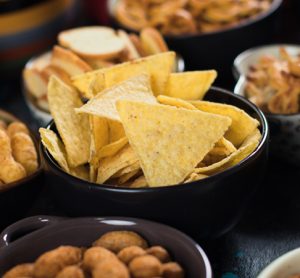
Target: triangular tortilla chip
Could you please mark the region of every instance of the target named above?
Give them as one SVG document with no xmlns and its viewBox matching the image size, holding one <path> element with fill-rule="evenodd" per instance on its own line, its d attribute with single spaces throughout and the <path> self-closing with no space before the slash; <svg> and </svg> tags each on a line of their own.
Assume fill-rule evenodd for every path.
<svg viewBox="0 0 300 278">
<path fill-rule="evenodd" d="M 125 132 L 122 123 L 118 122 L 119 121 L 108 120 L 109 132 L 109 142 L 111 143 L 116 141 L 120 139 L 125 136 Z"/>
<path fill-rule="evenodd" d="M 122 149 L 128 142 L 128 139 L 125 137 L 124 137 L 112 143 L 108 144 L 104 146 L 98 151 L 96 156 L 99 160 L 106 157 L 115 155 L 118 151 Z"/>
<path fill-rule="evenodd" d="M 71 167 L 75 167 L 84 164 L 89 161 L 90 153 L 90 138 L 89 121 L 87 115 L 78 115 L 74 109 L 82 106 L 82 102 L 77 92 L 55 76 L 51 76 L 48 86 L 48 100 L 51 114 L 53 116 L 56 127 L 65 146 L 66 150 L 68 163 Z"/>
<path fill-rule="evenodd" d="M 76 109 L 76 113 L 86 113 L 105 118 L 117 121 L 120 121 L 120 118 L 116 109 L 116 102 L 119 100 L 131 100 L 144 102 L 151 103 L 156 103 L 156 99 L 153 95 L 151 89 L 150 90 L 149 76 L 142 74 L 143 75 L 136 76 L 121 83 L 111 88 L 105 90 L 100 93 L 80 108 Z"/>
<path fill-rule="evenodd" d="M 258 121 L 250 116 L 243 110 L 231 105 L 224 104 L 205 101 L 191 101 L 192 104 L 197 108 L 202 111 L 216 114 L 230 117 L 232 120 L 232 124 L 229 129 L 226 133 L 224 137 L 233 143 L 237 148 L 241 145 L 247 136 L 248 136 L 258 127 L 259 123 Z"/>
<path fill-rule="evenodd" d="M 175 52 L 164 52 L 158 54 L 145 57 L 134 60 L 106 68 L 86 73 L 86 74 L 79 75 L 72 78 L 73 84 L 82 92 L 87 95 L 90 93 L 89 88 L 91 83 L 96 75 L 100 73 L 104 74 L 105 83 L 105 87 L 108 88 L 122 82 L 127 79 L 142 73 L 146 73 L 149 74 L 151 81 L 151 87 L 155 95 L 163 94 L 165 92 L 168 79 L 171 72 L 174 66 L 175 58 Z"/>
<path fill-rule="evenodd" d="M 104 159 L 100 161 L 99 169 L 98 170 L 97 183 L 102 184 L 106 181 L 117 172 L 121 169 L 122 169 L 138 161 L 138 157 L 130 146 L 131 145 L 127 145 L 115 155 L 105 158 Z"/>
<path fill-rule="evenodd" d="M 214 70 L 208 70 L 204 71 L 198 71 L 178 73 L 172 73 L 169 78 L 167 85 L 166 91 L 166 95 L 187 100 L 197 100 L 202 99 L 205 94 L 210 87 L 212 83 L 213 83 L 217 76 L 217 72 Z"/>
<path fill-rule="evenodd" d="M 196 166 L 213 147 L 216 142 L 220 139 L 231 124 L 230 118 L 203 112 L 194 110 L 190 110 L 163 105 L 156 105 L 127 101 L 118 101 L 117 108 L 119 113 L 127 136 L 130 144 L 138 156 L 145 176 L 148 183 L 152 187 L 173 185 L 181 183 L 193 170 Z"/>
<path fill-rule="evenodd" d="M 162 104 L 174 106 L 178 108 L 184 108 L 192 110 L 197 110 L 197 108 L 193 105 L 187 101 L 184 100 L 179 98 L 171 97 L 163 95 L 159 95 L 158 97 L 157 95 L 157 101 Z"/>
</svg>

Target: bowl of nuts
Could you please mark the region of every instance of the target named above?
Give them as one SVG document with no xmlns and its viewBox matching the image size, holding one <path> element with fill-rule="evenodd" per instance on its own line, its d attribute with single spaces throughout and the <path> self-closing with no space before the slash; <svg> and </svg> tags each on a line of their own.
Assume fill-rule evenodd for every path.
<svg viewBox="0 0 300 278">
<path fill-rule="evenodd" d="M 0 246 L 0 269 L 1 277 L 21 277 L 17 275 L 25 275 L 29 277 L 94 277 L 127 278 L 131 277 L 142 278 L 150 277 L 181 278 L 187 277 L 194 278 L 212 278 L 212 271 L 208 258 L 198 244 L 184 234 L 173 228 L 157 223 L 140 219 L 112 217 L 106 218 L 76 218 L 72 219 L 46 216 L 34 216 L 20 221 L 12 225 L 2 232 Z M 22 234 L 21 238 L 16 236 Z"/>
<path fill-rule="evenodd" d="M 157 29 L 162 33 L 170 48 L 182 54 L 188 70 L 194 69 L 209 68 L 216 69 L 220 74 L 221 78 L 218 79 L 221 85 L 228 85 L 228 80 L 230 80 L 230 69 L 232 61 L 236 55 L 245 49 L 253 46 L 270 42 L 273 36 L 272 30 L 276 30 L 277 15 L 282 2 L 282 0 L 256 0 L 252 1 L 216 0 L 212 1 L 208 0 L 192 0 L 160 1 L 154 0 L 144 1 L 110 0 L 108 7 L 112 19 L 116 25 L 128 30 L 137 31 L 148 26 Z"/>
<path fill-rule="evenodd" d="M 39 156 L 37 152 L 37 142 L 34 135 L 23 122 L 22 122 L 14 116 L 0 109 L 0 208 L 1 226 L 11 223 L 23 214 L 32 204 L 34 199 L 40 188 L 41 174 L 42 171 Z M 16 209 L 16 203 L 18 207 Z"/>
<path fill-rule="evenodd" d="M 234 92 L 247 98 L 261 109 L 265 114 L 270 126 L 270 146 L 272 155 L 279 157 L 298 166 L 300 159 L 300 147 L 299 143 L 300 137 L 300 110 L 299 106 L 300 74 L 300 61 L 299 57 L 300 51 L 300 46 L 294 45 L 268 45 L 250 49 L 242 53 L 235 59 L 233 68 L 234 74 L 238 81 L 235 87 Z"/>
</svg>

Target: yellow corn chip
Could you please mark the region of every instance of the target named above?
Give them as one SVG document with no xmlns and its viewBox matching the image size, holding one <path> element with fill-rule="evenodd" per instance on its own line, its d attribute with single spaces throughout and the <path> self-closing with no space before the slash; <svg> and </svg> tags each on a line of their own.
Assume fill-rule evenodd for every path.
<svg viewBox="0 0 300 278">
<path fill-rule="evenodd" d="M 129 185 L 130 188 L 141 188 L 148 187 L 148 185 L 146 179 L 144 175 L 141 176 L 135 180 L 130 184 Z"/>
<path fill-rule="evenodd" d="M 228 140 L 226 138 L 222 137 L 216 144 L 217 147 L 221 147 L 226 149 L 226 154 L 228 155 L 237 150 L 235 146 Z"/>
<path fill-rule="evenodd" d="M 163 105 L 156 105 L 127 101 L 118 101 L 117 106 L 125 131 L 131 146 L 135 151 L 139 158 L 143 172 L 150 187 L 170 185 L 181 183 L 193 170 L 196 166 L 213 147 L 216 142 L 220 139 L 231 124 L 231 119 L 227 117 L 216 115 L 195 110 L 190 110 Z"/>
<path fill-rule="evenodd" d="M 204 174 L 209 175 L 220 172 L 233 166 L 237 164 L 251 154 L 257 146 L 260 140 L 256 140 L 256 136 L 253 140 L 250 139 L 247 143 L 247 144 L 241 147 L 236 151 L 234 152 L 229 156 L 218 162 L 213 164 L 206 167 L 197 168 L 193 171 L 197 174 Z"/>
<path fill-rule="evenodd" d="M 141 169 L 140 164 L 140 162 L 138 161 L 120 170 L 115 174 L 114 175 L 113 177 L 115 178 L 116 177 L 121 177 L 121 176 L 129 173 L 136 170 L 140 170 Z"/>
<path fill-rule="evenodd" d="M 139 75 L 123 82 L 111 88 L 105 90 L 92 99 L 80 108 L 76 109 L 77 113 L 86 113 L 101 117 L 102 117 L 117 121 L 120 121 L 120 118 L 116 109 L 116 102 L 119 100 L 129 100 L 145 102 L 150 103 L 156 103 L 156 99 L 153 95 L 150 88 L 149 80 L 149 76 L 145 75 Z"/>
<path fill-rule="evenodd" d="M 125 137 L 124 137 L 120 139 L 119 140 L 104 146 L 98 151 L 96 155 L 97 159 L 105 158 L 106 157 L 115 155 L 118 151 L 119 151 L 128 143 L 128 139 Z"/>
<path fill-rule="evenodd" d="M 205 94 L 206 93 L 217 76 L 217 72 L 214 70 L 209 70 L 205 71 L 197 71 L 178 73 L 171 73 L 167 85 L 166 94 L 172 97 L 179 98 L 187 100 L 197 100 L 202 99 Z"/>
<path fill-rule="evenodd" d="M 209 176 L 206 175 L 200 174 L 197 174 L 193 172 L 184 182 L 185 183 L 187 183 L 203 179 Z"/>
<path fill-rule="evenodd" d="M 101 184 L 105 182 L 112 176 L 121 169 L 138 161 L 138 157 L 137 156 L 133 150 L 129 145 L 127 145 L 115 155 L 113 156 L 107 157 L 100 161 L 100 164 L 98 170 L 97 183 Z"/>
<path fill-rule="evenodd" d="M 72 79 L 74 86 L 84 93 L 88 94 L 90 83 L 97 74 L 102 73 L 104 74 L 105 83 L 105 87 L 108 88 L 126 80 L 134 76 L 138 75 L 142 73 L 148 73 L 151 79 L 151 87 L 155 95 L 161 94 L 165 92 L 166 87 L 169 76 L 174 66 L 175 60 L 175 52 L 164 52 L 155 55 L 149 56 L 113 66 L 111 67 L 89 72 L 88 73 L 73 77 Z"/>
<path fill-rule="evenodd" d="M 90 99 L 92 98 L 105 89 L 105 83 L 104 74 L 102 73 L 98 73 L 91 81 L 89 85 L 87 94 L 86 95 L 83 91 L 82 96 L 88 99 Z"/>
<path fill-rule="evenodd" d="M 242 147 L 247 145 L 253 142 L 257 142 L 257 144 L 258 144 L 262 136 L 258 128 L 256 128 L 244 141 L 241 146 Z"/>
<path fill-rule="evenodd" d="M 178 98 L 171 97 L 163 95 L 158 95 L 157 98 L 158 102 L 162 104 L 174 106 L 180 108 L 184 108 L 192 110 L 197 110 L 197 108 L 190 103 L 182 99 Z"/>
<path fill-rule="evenodd" d="M 97 178 L 97 174 L 98 168 L 94 165 L 90 163 L 89 176 L 90 182 L 96 182 Z"/>
<path fill-rule="evenodd" d="M 138 174 L 141 171 L 138 169 L 133 171 L 132 171 L 123 175 L 119 177 L 118 182 L 119 185 L 121 185 L 125 183 Z"/>
<path fill-rule="evenodd" d="M 66 158 L 66 153 L 65 148 L 62 142 L 58 137 L 56 133 L 51 130 L 43 128 L 40 128 L 39 130 L 41 137 L 42 144 L 45 146 L 51 155 L 56 161 L 62 169 L 71 175 L 72 175 L 85 180 L 89 180 L 89 176 L 88 171 L 86 166 L 81 166 L 83 165 L 73 168 L 68 166 L 68 164 Z"/>
<path fill-rule="evenodd" d="M 39 131 L 41 137 L 41 141 L 44 146 L 49 152 L 59 165 L 64 171 L 69 172 L 69 167 L 67 163 L 66 156 L 65 148 L 63 144 L 59 138 L 58 137 L 56 133 L 51 130 L 43 128 L 40 128 Z"/>
<path fill-rule="evenodd" d="M 118 122 L 119 121 L 108 120 L 109 132 L 109 142 L 111 143 L 116 141 L 120 139 L 125 136 L 125 132 L 122 123 Z"/>
<path fill-rule="evenodd" d="M 74 76 L 71 77 L 71 80 L 74 87 L 85 97 L 90 98 L 90 85 L 99 74 L 101 75 L 101 72 L 96 71 L 93 71 Z"/>
<path fill-rule="evenodd" d="M 248 135 L 249 135 L 258 127 L 259 123 L 257 120 L 251 117 L 244 111 L 234 106 L 230 105 L 211 102 L 205 101 L 191 101 L 192 104 L 197 108 L 202 111 L 216 114 L 230 117 L 232 120 L 232 124 L 229 129 L 226 133 L 224 137 L 234 144 L 234 146 L 239 147 L 243 142 Z"/>
<path fill-rule="evenodd" d="M 85 163 L 88 162 L 90 154 L 90 134 L 88 117 L 85 115 L 80 115 L 76 114 L 74 108 L 80 107 L 83 104 L 77 92 L 65 84 L 55 76 L 51 76 L 48 86 L 48 99 L 50 110 L 55 122 L 58 131 L 66 148 L 67 158 L 68 164 L 72 167 L 76 167 Z"/>
</svg>

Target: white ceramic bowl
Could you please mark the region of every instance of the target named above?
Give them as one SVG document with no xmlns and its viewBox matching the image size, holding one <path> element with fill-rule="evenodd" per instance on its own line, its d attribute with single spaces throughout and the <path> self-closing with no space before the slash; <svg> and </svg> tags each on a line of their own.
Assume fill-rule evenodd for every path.
<svg viewBox="0 0 300 278">
<path fill-rule="evenodd" d="M 274 261 L 269 265 L 259 274 L 257 278 L 289 278 L 291 275 L 300 274 L 300 248 L 291 251 L 283 255 Z"/>
<path fill-rule="evenodd" d="M 284 160 L 295 165 L 300 166 L 300 113 L 285 115 L 287 114 L 275 114 L 265 113 L 267 119 L 270 126 L 270 150 L 272 154 L 283 159 Z M 234 93 L 245 97 L 246 76 L 251 65 L 255 65 L 263 55 L 272 55 L 279 58 L 279 48 L 284 46 L 290 55 L 296 55 L 300 53 L 300 46 L 294 45 L 278 44 L 276 45 L 268 45 L 249 49 L 238 55 L 234 61 L 233 68 L 233 74 L 238 81 L 234 89 Z"/>
</svg>

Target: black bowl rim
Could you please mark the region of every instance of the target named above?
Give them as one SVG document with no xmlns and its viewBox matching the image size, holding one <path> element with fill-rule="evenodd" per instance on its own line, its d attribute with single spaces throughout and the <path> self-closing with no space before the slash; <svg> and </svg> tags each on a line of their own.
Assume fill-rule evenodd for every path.
<svg viewBox="0 0 300 278">
<path fill-rule="evenodd" d="M 245 50 L 237 55 L 232 65 L 232 72 L 237 82 L 238 82 L 240 78 L 244 77 L 246 80 L 246 75 L 245 75 L 240 72 L 239 71 L 237 67 L 237 60 L 244 56 L 247 56 L 248 53 L 252 53 L 256 51 L 264 48 L 273 47 L 292 47 L 299 48 L 299 55 L 300 53 L 300 45 L 295 44 L 283 43 L 270 43 L 272 44 L 267 44 L 253 47 Z M 273 118 L 282 117 L 286 118 L 298 116 L 300 117 L 300 111 L 296 113 L 285 114 L 279 113 L 275 113 L 263 112 L 266 117 L 269 118 Z M 242 95 L 240 94 L 234 93 L 237 95 Z M 245 95 L 244 97 L 248 100 L 248 99 Z M 238 76 L 238 78 L 235 77 Z"/>
<path fill-rule="evenodd" d="M 269 133 L 269 129 L 268 124 L 266 118 L 260 109 L 253 104 L 245 98 L 230 92 L 224 89 L 212 86 L 210 90 L 214 90 L 225 94 L 238 99 L 243 102 L 255 111 L 257 115 L 260 119 L 262 132 L 262 137 L 257 147 L 252 153 L 237 164 L 221 172 L 208 177 L 202 180 L 193 181 L 188 183 L 156 187 L 146 188 L 123 188 L 111 185 L 103 184 L 98 184 L 83 180 L 73 176 L 65 172 L 61 168 L 57 163 L 51 156 L 46 148 L 45 148 L 40 141 L 40 148 L 41 154 L 47 162 L 49 166 L 58 174 L 63 176 L 64 179 L 71 179 L 71 182 L 75 182 L 77 185 L 80 184 L 80 186 L 86 189 L 88 185 L 96 190 L 103 189 L 111 191 L 122 192 L 126 193 L 131 192 L 152 192 L 157 191 L 170 190 L 170 188 L 184 188 L 186 189 L 195 186 L 201 186 L 197 183 L 202 183 L 202 187 L 210 183 L 210 181 L 223 178 L 238 171 L 240 168 L 245 166 L 254 160 L 258 153 L 260 153 L 264 145 L 267 144 L 267 141 Z M 46 128 L 50 129 L 54 122 L 52 119 Z"/>
<path fill-rule="evenodd" d="M 176 36 L 164 35 L 164 38 L 172 40 L 188 39 L 198 37 L 207 37 L 220 34 L 221 33 L 227 33 L 231 31 L 237 30 L 248 26 L 264 19 L 275 12 L 281 5 L 283 2 L 283 0 L 273 0 L 273 1 L 270 8 L 266 11 L 258 14 L 257 15 L 244 20 L 240 21 L 240 23 L 231 27 L 224 29 L 214 31 L 205 33 L 191 34 L 182 35 Z M 118 23 L 118 25 L 126 30 L 129 30 L 133 32 L 138 32 L 140 31 L 130 29 L 116 20 L 114 13 L 109 11 L 109 15 Z M 113 0 L 108 0 L 111 1 Z"/>
<path fill-rule="evenodd" d="M 206 253 L 200 245 L 192 238 L 183 232 L 171 226 L 155 221 L 145 219 L 141 218 L 118 216 L 85 217 L 77 217 L 73 218 L 69 217 L 62 217 L 46 215 L 37 215 L 35 216 L 28 217 L 14 223 L 7 227 L 2 231 L 0 235 L 2 239 L 6 239 L 12 232 L 17 232 L 19 228 L 26 228 L 26 225 L 30 225 L 42 220 L 45 226 L 41 227 L 6 245 L 2 247 L 2 253 L 5 252 L 5 248 L 9 247 L 20 241 L 24 241 L 27 240 L 27 237 L 34 237 L 36 233 L 46 233 L 48 228 L 50 230 L 53 225 L 57 226 L 61 226 L 65 223 L 66 226 L 69 223 L 80 223 L 86 221 L 97 221 L 101 223 L 104 223 L 111 220 L 116 221 L 132 222 L 140 226 L 151 226 L 153 230 L 158 230 L 162 229 L 170 233 L 170 240 L 174 234 L 175 235 L 185 242 L 192 246 L 193 246 L 194 250 L 197 250 L 197 257 L 202 259 L 204 264 L 206 276 L 205 278 L 213 278 L 211 263 Z M 116 224 L 109 224 L 115 226 L 116 228 Z M 150 239 L 144 238 L 148 241 Z"/>
<path fill-rule="evenodd" d="M 33 173 L 31 175 L 27 176 L 24 178 L 8 184 L 1 185 L 0 190 L 0 194 L 8 191 L 19 186 L 21 186 L 31 181 L 41 174 L 43 170 L 43 169 L 41 161 L 41 156 L 38 150 L 39 150 L 39 144 L 37 138 L 35 134 L 27 124 L 14 115 L 2 109 L 0 109 L 0 118 L 1 120 L 1 115 L 3 115 L 12 121 L 18 121 L 26 125 L 30 133 L 30 137 L 31 137 L 34 143 L 38 157 L 38 161 L 39 165 L 38 169 Z"/>
</svg>

